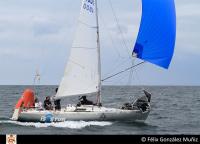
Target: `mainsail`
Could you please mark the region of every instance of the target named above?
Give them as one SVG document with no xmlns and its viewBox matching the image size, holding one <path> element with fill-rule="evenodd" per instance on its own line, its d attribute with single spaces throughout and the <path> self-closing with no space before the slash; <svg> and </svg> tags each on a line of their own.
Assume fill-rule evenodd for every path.
<svg viewBox="0 0 200 144">
<path fill-rule="evenodd" d="M 64 97 L 81 95 L 88 94 L 96 93 L 100 91 L 100 64 L 98 38 L 99 40 L 98 33 L 98 26 L 97 11 L 96 0 L 83 0 L 82 2 L 80 15 L 78 23 L 78 27 L 75 36 L 68 62 L 65 70 L 64 77 L 63 77 L 59 87 L 58 92 L 56 95 L 56 99 Z"/>
<path fill-rule="evenodd" d="M 137 55 L 137 58 L 144 60 L 157 65 L 164 68 L 168 69 L 170 63 L 173 56 L 175 43 L 176 35 L 176 16 L 174 0 L 142 0 L 142 16 L 140 28 L 138 36 L 134 48 L 133 53 Z"/>
</svg>

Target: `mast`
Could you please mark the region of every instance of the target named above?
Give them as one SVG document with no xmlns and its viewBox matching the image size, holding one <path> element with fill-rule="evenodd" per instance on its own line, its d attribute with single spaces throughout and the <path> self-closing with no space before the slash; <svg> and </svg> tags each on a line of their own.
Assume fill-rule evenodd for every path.
<svg viewBox="0 0 200 144">
<path fill-rule="evenodd" d="M 95 4 L 96 13 L 96 17 L 97 31 L 97 44 L 98 58 L 98 72 L 99 78 L 98 76 L 99 80 L 98 87 L 97 100 L 97 104 L 100 104 L 101 102 L 101 63 L 100 48 L 100 43 L 99 30 L 99 26 L 98 11 L 98 5 L 97 1 L 99 0 L 96 0 L 96 6 Z"/>
</svg>

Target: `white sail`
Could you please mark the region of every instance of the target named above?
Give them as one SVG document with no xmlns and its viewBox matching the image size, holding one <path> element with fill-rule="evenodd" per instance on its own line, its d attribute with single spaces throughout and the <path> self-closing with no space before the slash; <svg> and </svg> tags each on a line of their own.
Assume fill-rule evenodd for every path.
<svg viewBox="0 0 200 144">
<path fill-rule="evenodd" d="M 56 95 L 56 99 L 64 97 L 81 95 L 86 94 L 96 93 L 99 91 L 100 87 L 100 75 L 99 66 L 100 68 L 99 56 L 98 33 L 98 25 L 96 9 L 96 0 L 83 0 L 82 2 L 80 15 L 77 29 L 71 51 L 65 71 L 65 72 L 59 87 L 58 92 Z"/>
</svg>

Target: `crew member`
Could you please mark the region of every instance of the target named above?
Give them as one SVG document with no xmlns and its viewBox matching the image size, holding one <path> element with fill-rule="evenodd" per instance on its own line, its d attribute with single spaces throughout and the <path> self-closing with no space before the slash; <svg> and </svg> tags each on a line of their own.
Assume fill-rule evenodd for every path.
<svg viewBox="0 0 200 144">
<path fill-rule="evenodd" d="M 35 100 L 35 108 L 38 110 L 43 110 L 42 106 L 42 102 L 39 101 L 37 97 Z"/>
<path fill-rule="evenodd" d="M 44 102 L 44 108 L 47 110 L 53 110 L 52 104 L 50 100 L 50 98 L 51 97 L 47 96 Z"/>
<path fill-rule="evenodd" d="M 81 100 L 80 103 L 82 105 L 93 105 L 93 102 L 88 100 L 87 100 L 86 96 L 82 96 L 79 100 Z"/>
<path fill-rule="evenodd" d="M 61 106 L 60 101 L 62 100 L 58 99 L 55 99 L 55 96 L 53 96 L 54 106 L 55 104 L 55 110 L 59 110 L 60 111 L 61 110 Z M 57 87 L 55 90 L 56 94 L 58 90 L 58 89 Z"/>
</svg>

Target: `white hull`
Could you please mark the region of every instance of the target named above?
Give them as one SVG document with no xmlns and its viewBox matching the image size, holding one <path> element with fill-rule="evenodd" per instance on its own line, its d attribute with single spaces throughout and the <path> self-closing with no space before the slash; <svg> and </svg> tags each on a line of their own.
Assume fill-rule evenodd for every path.
<svg viewBox="0 0 200 144">
<path fill-rule="evenodd" d="M 67 107 L 63 109 L 60 110 L 62 111 L 38 111 L 33 109 L 31 110 L 23 111 L 19 114 L 18 121 L 29 122 L 53 122 L 72 121 L 70 120 L 77 121 L 81 121 L 79 120 L 88 121 L 145 121 L 147 118 L 150 112 L 150 107 L 144 112 L 141 111 L 143 110 L 128 110 L 109 108 L 93 106 L 86 106 L 78 107 L 70 106 L 72 107 Z"/>
</svg>

